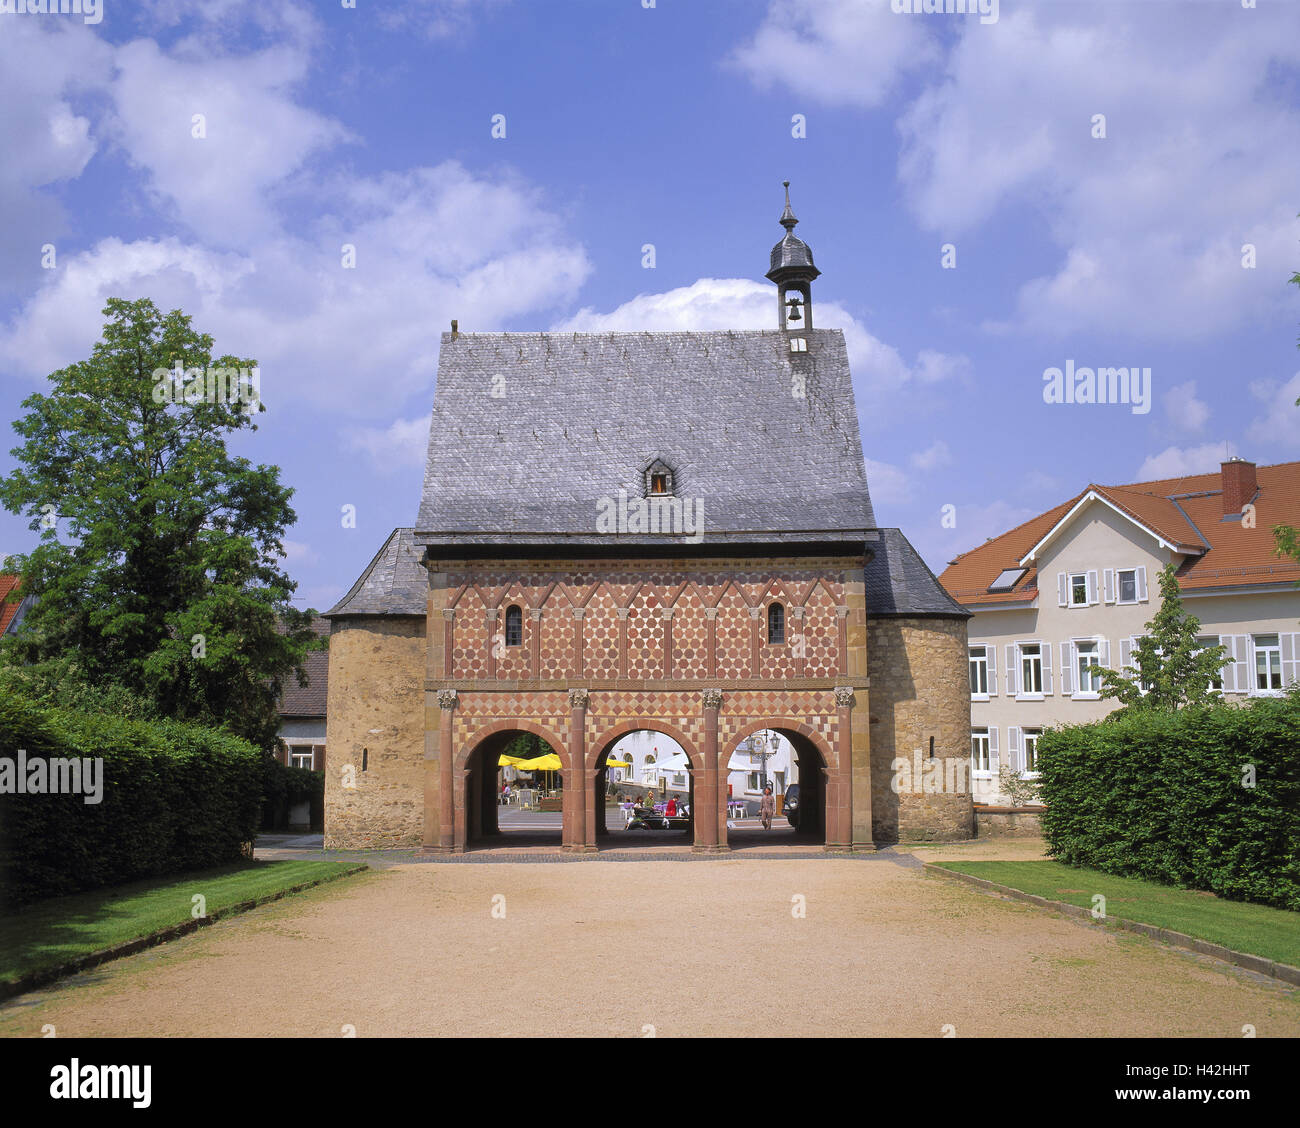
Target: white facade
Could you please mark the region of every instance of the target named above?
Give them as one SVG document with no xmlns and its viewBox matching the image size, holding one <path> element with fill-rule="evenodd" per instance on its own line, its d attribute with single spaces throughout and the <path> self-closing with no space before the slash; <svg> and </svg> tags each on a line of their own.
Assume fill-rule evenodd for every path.
<svg viewBox="0 0 1300 1128">
<path fill-rule="evenodd" d="M 1166 563 L 1180 564 L 1184 557 L 1143 527 L 1099 500 L 1084 505 L 1042 545 L 1036 556 L 1038 593 L 1033 601 L 992 605 L 966 604 L 975 613 L 969 624 L 972 716 L 972 792 L 976 803 L 1009 803 L 998 787 L 998 767 L 1007 765 L 1023 776 L 1034 777 L 1034 739 L 1047 726 L 1097 721 L 1118 706 L 1100 697 L 1095 679 L 1084 670 L 1092 662 L 1114 670 L 1130 665 L 1133 643 L 1159 608 L 1157 575 Z M 1300 591 L 1290 584 L 1275 583 L 1183 591 L 1184 608 L 1200 620 L 1206 645 L 1222 644 L 1231 660 L 1225 665 L 1221 692 L 1229 701 L 1280 693 L 1300 679 Z"/>
<path fill-rule="evenodd" d="M 730 789 L 729 794 L 733 799 L 757 802 L 762 796 L 761 779 L 764 759 L 754 749 L 766 747 L 769 753 L 766 759 L 766 774 L 774 795 L 783 795 L 788 786 L 798 782 L 797 758 L 793 747 L 789 741 L 778 733 L 763 730 L 744 740 L 731 755 L 728 765 L 727 783 Z M 777 737 L 774 750 L 771 741 L 772 736 Z"/>
</svg>

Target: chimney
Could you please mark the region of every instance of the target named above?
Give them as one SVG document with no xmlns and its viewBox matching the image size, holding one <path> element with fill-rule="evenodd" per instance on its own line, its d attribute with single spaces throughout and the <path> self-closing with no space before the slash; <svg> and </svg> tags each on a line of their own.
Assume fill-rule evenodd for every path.
<svg viewBox="0 0 1300 1128">
<path fill-rule="evenodd" d="M 451 319 L 451 334 L 452 340 L 456 340 L 459 334 L 458 325 L 458 319 Z"/>
<path fill-rule="evenodd" d="M 1258 489 L 1255 463 L 1233 456 L 1221 464 L 1221 477 L 1223 496 L 1224 516 L 1234 516 L 1239 514 L 1255 495 Z"/>
</svg>

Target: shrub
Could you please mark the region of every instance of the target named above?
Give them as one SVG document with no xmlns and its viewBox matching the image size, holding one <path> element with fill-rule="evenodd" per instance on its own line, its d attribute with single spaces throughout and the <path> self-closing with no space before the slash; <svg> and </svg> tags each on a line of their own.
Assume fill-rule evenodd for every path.
<svg viewBox="0 0 1300 1128">
<path fill-rule="evenodd" d="M 288 827 L 290 808 L 304 801 L 309 801 L 311 829 L 315 831 L 323 830 L 323 818 L 325 779 L 323 771 L 285 766 L 269 754 L 263 754 L 261 759 L 262 809 L 261 829 L 267 831 L 281 830 Z"/>
<path fill-rule="evenodd" d="M 1285 697 L 1257 699 L 1245 705 L 1197 706 L 1174 712 L 1113 716 L 1099 723 L 1045 730 L 1039 742 L 1042 795 L 1047 807 L 1041 823 L 1051 854 L 1063 862 L 1122 876 L 1144 877 L 1169 884 L 1212 891 L 1222 897 L 1300 910 L 1300 692 Z"/>
<path fill-rule="evenodd" d="M 14 906 L 35 900 L 167 873 L 214 866 L 240 859 L 258 831 L 261 797 L 258 752 L 251 744 L 226 732 L 167 720 L 147 721 L 99 713 L 43 708 L 17 695 L 0 698 L 0 757 L 15 759 L 20 748 L 29 762 L 38 757 L 103 758 L 102 801 L 87 805 L 82 794 L 0 794 L 0 894 Z"/>
</svg>

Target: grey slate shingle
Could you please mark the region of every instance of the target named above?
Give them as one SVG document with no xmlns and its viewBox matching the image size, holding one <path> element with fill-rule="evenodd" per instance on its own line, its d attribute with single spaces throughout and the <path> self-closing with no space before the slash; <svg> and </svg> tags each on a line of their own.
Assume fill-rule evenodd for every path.
<svg viewBox="0 0 1300 1128">
<path fill-rule="evenodd" d="M 875 554 L 866 567 L 866 598 L 868 617 L 921 616 L 968 618 L 973 614 L 953 600 L 913 547 L 897 528 L 880 529 L 880 539 L 871 546 Z"/>
<path fill-rule="evenodd" d="M 394 531 L 351 589 L 324 617 L 335 618 L 351 615 L 423 615 L 427 614 L 428 574 L 421 562 L 423 550 L 413 543 L 412 529 L 400 528 Z"/>
<path fill-rule="evenodd" d="M 807 354 L 790 354 L 787 335 L 778 331 L 569 334 L 527 333 L 442 334 L 423 495 L 413 537 L 417 545 L 672 543 L 678 536 L 597 533 L 598 502 L 625 489 L 632 500 L 644 496 L 643 470 L 661 458 L 675 471 L 675 496 L 703 499 L 704 543 L 859 540 L 874 526 L 844 338 L 840 330 L 809 330 Z M 806 396 L 791 394 L 796 373 L 806 374 Z"/>
</svg>

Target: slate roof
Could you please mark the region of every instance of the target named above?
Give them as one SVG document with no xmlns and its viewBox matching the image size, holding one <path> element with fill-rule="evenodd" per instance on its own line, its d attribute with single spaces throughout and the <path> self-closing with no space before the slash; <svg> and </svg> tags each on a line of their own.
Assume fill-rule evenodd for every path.
<svg viewBox="0 0 1300 1128">
<path fill-rule="evenodd" d="M 287 678 L 279 705 L 279 712 L 282 716 L 301 717 L 324 717 L 326 713 L 329 653 L 327 649 L 309 652 L 304 663 L 309 685 L 303 687 L 299 686 L 296 676 L 291 673 Z M 317 637 L 327 637 L 330 632 L 330 624 L 325 618 L 317 616 L 310 625 Z"/>
<path fill-rule="evenodd" d="M 865 570 L 866 584 L 865 589 L 868 619 L 884 617 L 946 617 L 969 618 L 973 613 L 964 608 L 952 598 L 898 528 L 880 529 L 880 539 L 872 545 L 874 553 Z"/>
<path fill-rule="evenodd" d="M 598 504 L 624 489 L 632 500 L 644 497 L 643 471 L 657 458 L 674 470 L 676 497 L 703 500 L 704 544 L 869 540 L 874 524 L 844 338 L 838 329 L 806 331 L 807 353 L 790 354 L 787 333 L 777 331 L 568 334 L 528 333 L 442 334 L 422 502 L 413 534 L 415 545 L 572 544 L 669 544 L 687 539 L 685 535 L 598 533 Z M 799 374 L 805 376 L 806 396 L 791 395 Z"/>
<path fill-rule="evenodd" d="M 1033 563 L 1011 592 L 988 593 L 987 588 L 1002 570 L 1014 568 L 1090 490 L 1116 506 L 1133 520 L 1174 545 L 1184 558 L 1176 573 L 1182 591 L 1246 585 L 1273 585 L 1291 589 L 1300 579 L 1300 565 L 1276 556 L 1270 530 L 1277 524 L 1300 525 L 1300 461 L 1257 467 L 1258 492 L 1255 498 L 1255 528 L 1245 527 L 1238 518 L 1224 519 L 1222 471 L 1111 487 L 1092 484 L 1068 501 L 963 554 L 951 562 L 940 577 L 946 589 L 966 607 L 1029 602 L 1038 596 L 1037 572 Z"/>
<path fill-rule="evenodd" d="M 398 528 L 393 531 L 352 588 L 336 605 L 324 614 L 325 618 L 377 614 L 426 616 L 429 575 L 421 563 L 422 549 L 415 544 L 411 528 Z"/>
</svg>

